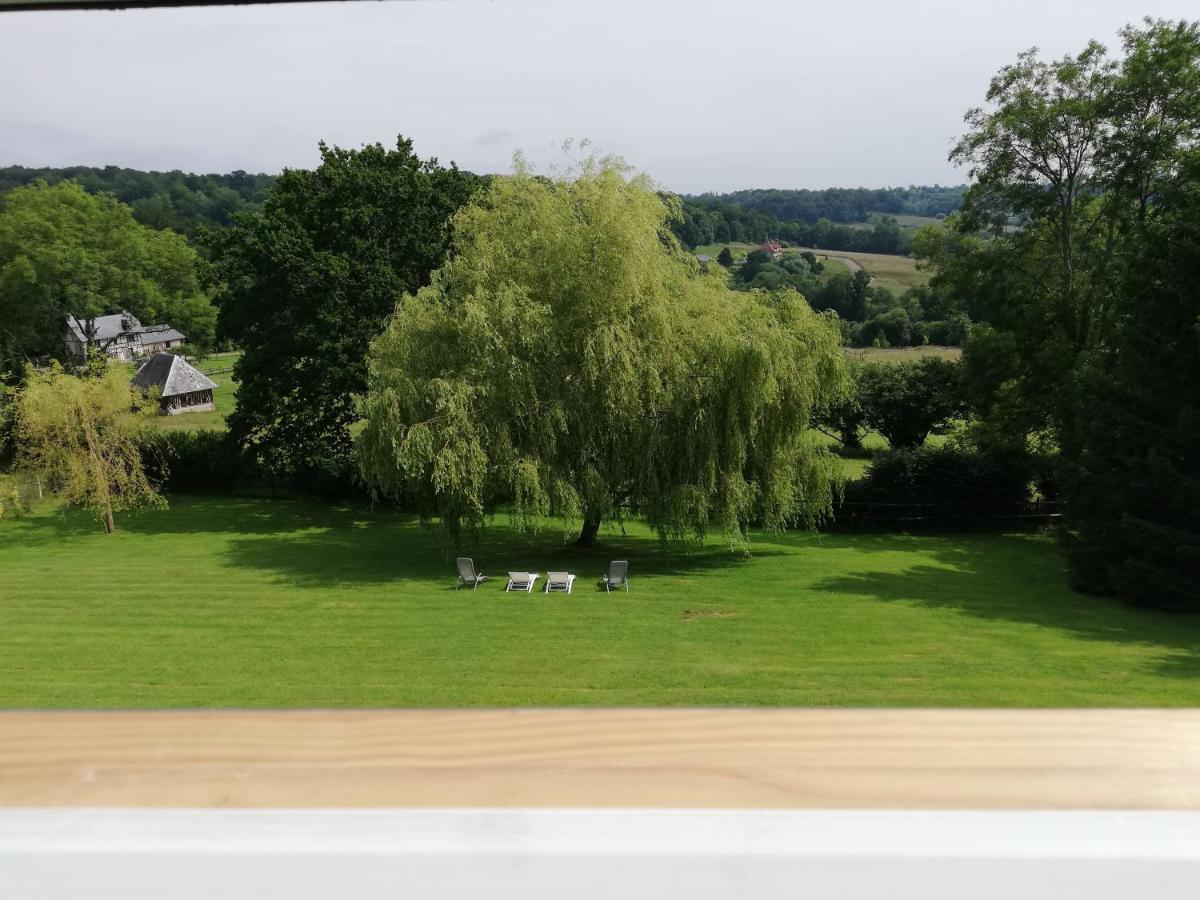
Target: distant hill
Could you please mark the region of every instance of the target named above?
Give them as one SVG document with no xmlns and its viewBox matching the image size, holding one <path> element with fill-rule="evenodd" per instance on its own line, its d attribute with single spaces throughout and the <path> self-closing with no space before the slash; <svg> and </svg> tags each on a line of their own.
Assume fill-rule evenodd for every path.
<svg viewBox="0 0 1200 900">
<path fill-rule="evenodd" d="M 238 171 L 226 174 L 192 174 L 176 170 L 168 172 L 144 171 L 113 166 L 95 167 L 30 168 L 21 166 L 0 167 L 0 193 L 14 187 L 23 186 L 40 179 L 52 184 L 69 179 L 77 180 L 90 193 L 108 192 L 132 207 L 135 217 L 142 223 L 159 229 L 172 228 L 194 239 L 201 227 L 220 227 L 228 225 L 237 212 L 257 207 L 266 198 L 276 176 Z"/>
<path fill-rule="evenodd" d="M 870 213 L 926 217 L 942 216 L 959 209 L 967 185 L 951 186 L 931 185 L 872 189 L 868 188 L 834 188 L 819 190 L 750 189 L 721 194 L 709 193 L 686 197 L 691 201 L 702 204 L 727 203 L 769 214 L 782 221 L 801 221 L 814 224 L 823 218 L 836 223 L 866 222 Z"/>
<path fill-rule="evenodd" d="M 966 188 L 934 186 L 877 189 L 837 188 L 822 190 L 757 189 L 682 197 L 683 216 L 671 228 L 687 247 L 743 241 L 757 244 L 769 236 L 817 248 L 905 255 L 911 250 L 911 231 L 924 219 L 941 216 L 958 209 Z M 236 213 L 257 208 L 268 195 L 277 176 L 239 171 L 223 174 L 145 171 L 114 166 L 37 167 L 12 166 L 0 169 L 0 192 L 41 179 L 52 184 L 69 178 L 79 181 L 88 192 L 109 192 L 131 207 L 138 221 L 155 228 L 172 228 L 194 239 L 203 228 L 228 226 Z"/>
</svg>

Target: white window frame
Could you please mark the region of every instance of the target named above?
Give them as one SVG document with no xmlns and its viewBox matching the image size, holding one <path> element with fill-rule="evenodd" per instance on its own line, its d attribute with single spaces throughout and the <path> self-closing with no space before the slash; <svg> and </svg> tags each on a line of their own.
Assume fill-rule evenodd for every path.
<svg viewBox="0 0 1200 900">
<path fill-rule="evenodd" d="M 716 900 L 720 898 L 944 900 L 1104 900 L 1110 898 L 1193 899 L 1200 895 L 1200 812 L 917 812 L 877 811 L 434 809 L 348 810 L 0 809 L 0 897 L 28 900 L 87 897 L 92 900 L 289 898 L 455 898 L 588 900 L 592 898 Z"/>
</svg>

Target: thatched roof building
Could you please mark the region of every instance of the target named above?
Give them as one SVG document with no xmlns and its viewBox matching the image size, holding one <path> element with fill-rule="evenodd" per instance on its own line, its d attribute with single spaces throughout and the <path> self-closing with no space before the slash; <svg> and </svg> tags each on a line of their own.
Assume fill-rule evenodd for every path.
<svg viewBox="0 0 1200 900">
<path fill-rule="evenodd" d="M 160 351 L 143 364 L 131 381 L 132 385 L 146 392 L 156 387 L 160 389 L 160 412 L 170 415 L 187 412 L 214 411 L 213 392 L 217 385 L 181 357 Z"/>
</svg>

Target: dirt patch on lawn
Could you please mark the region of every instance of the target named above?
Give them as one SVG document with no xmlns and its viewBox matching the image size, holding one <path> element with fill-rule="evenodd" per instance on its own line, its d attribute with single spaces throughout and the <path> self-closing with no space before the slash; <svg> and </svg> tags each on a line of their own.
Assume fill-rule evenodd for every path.
<svg viewBox="0 0 1200 900">
<path fill-rule="evenodd" d="M 682 615 L 682 619 L 705 618 L 728 618 L 735 615 L 734 611 L 720 610 L 685 610 Z"/>
</svg>

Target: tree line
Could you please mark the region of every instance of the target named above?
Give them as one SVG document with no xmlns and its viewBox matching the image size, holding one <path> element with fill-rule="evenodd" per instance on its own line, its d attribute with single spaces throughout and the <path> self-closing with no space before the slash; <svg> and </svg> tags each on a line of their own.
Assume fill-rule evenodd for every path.
<svg viewBox="0 0 1200 900">
<path fill-rule="evenodd" d="M 913 243 L 912 229 L 902 229 L 891 216 L 878 217 L 869 225 L 838 224 L 823 217 L 812 223 L 801 220 L 783 220 L 769 212 L 744 206 L 717 198 L 682 198 L 677 217 L 671 226 L 673 232 L 683 245 L 692 249 L 704 245 L 736 242 L 761 243 L 767 238 L 780 239 L 796 245 L 831 250 L 848 250 L 889 254 L 906 255 L 912 251 Z"/>
<path fill-rule="evenodd" d="M 867 228 L 835 223 L 865 222 L 870 212 L 935 215 L 958 207 L 949 201 L 959 189 L 942 189 L 935 186 L 886 189 L 831 189 L 823 191 L 744 191 L 731 194 L 681 197 L 679 216 L 670 228 L 688 248 L 714 243 L 759 242 L 769 236 L 823 249 L 905 254 L 911 251 L 911 233 L 884 215 Z M 279 175 L 238 171 L 221 174 L 146 171 L 114 166 L 31 167 L 10 166 L 0 168 L 0 193 L 40 181 L 52 185 L 74 180 L 91 194 L 109 193 L 131 208 L 135 221 L 156 229 L 170 228 L 191 238 L 202 255 L 206 252 L 205 230 L 229 227 L 238 213 L 257 210 L 265 200 Z M 798 208 L 823 210 L 818 216 L 792 215 L 788 204 L 762 202 L 759 196 L 778 193 L 808 197 Z M 929 197 L 946 197 L 938 204 Z M 916 212 L 933 208 L 939 212 Z"/>
<path fill-rule="evenodd" d="M 742 190 L 721 194 L 708 193 L 687 198 L 701 202 L 724 202 L 749 210 L 767 213 L 782 221 L 800 221 L 813 224 L 822 219 L 846 223 L 866 221 L 869 213 L 934 217 L 947 215 L 960 208 L 967 185 L 951 186 L 934 185 L 884 188 L 833 188 L 821 190 L 758 189 Z"/>
</svg>

